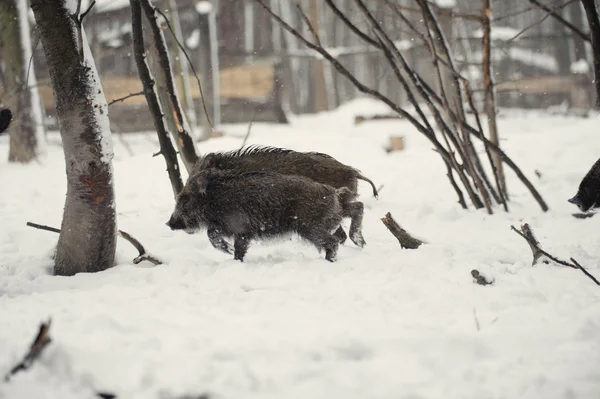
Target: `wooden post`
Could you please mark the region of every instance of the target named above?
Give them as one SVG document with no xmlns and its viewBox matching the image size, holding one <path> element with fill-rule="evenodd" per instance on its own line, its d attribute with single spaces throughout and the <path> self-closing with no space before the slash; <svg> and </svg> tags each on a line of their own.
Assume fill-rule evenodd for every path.
<svg viewBox="0 0 600 399">
<path fill-rule="evenodd" d="M 312 76 L 313 108 L 315 112 L 321 112 L 328 109 L 324 72 L 324 67 L 323 60 L 319 59 L 314 59 L 311 63 Z M 310 0 L 309 17 L 315 31 L 318 35 L 320 31 L 319 10 L 319 0 Z"/>
</svg>

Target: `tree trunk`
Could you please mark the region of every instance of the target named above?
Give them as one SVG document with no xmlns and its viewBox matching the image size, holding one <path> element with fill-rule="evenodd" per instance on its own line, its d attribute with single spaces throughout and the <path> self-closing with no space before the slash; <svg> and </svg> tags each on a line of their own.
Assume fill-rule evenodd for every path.
<svg viewBox="0 0 600 399">
<path fill-rule="evenodd" d="M 595 105 L 596 109 L 600 109 L 600 21 L 598 15 L 598 11 L 595 4 L 595 0 L 580 0 L 583 6 L 586 14 L 590 31 L 590 36 L 594 63 L 593 67 L 594 73 L 594 80 L 596 92 L 596 103 Z"/>
<path fill-rule="evenodd" d="M 155 54 L 154 58 L 156 65 L 155 72 L 160 98 L 168 124 L 182 160 L 188 172 L 191 171 L 198 157 L 193 139 L 192 140 L 190 127 L 184 116 L 183 108 L 179 99 L 178 93 L 172 71 L 170 59 L 167 48 L 165 39 L 157 19 L 157 14 L 150 0 L 142 0 L 141 4 L 146 16 L 153 39 Z"/>
<path fill-rule="evenodd" d="M 78 22 L 76 0 L 30 0 L 40 34 L 52 84 L 66 165 L 67 183 L 67 193 L 61 230 L 55 257 L 54 273 L 60 275 L 73 275 L 77 273 L 102 271 L 113 266 L 115 254 L 116 228 L 112 162 L 113 154 L 107 104 L 95 65 L 83 29 Z"/>
<path fill-rule="evenodd" d="M 318 113 L 328 109 L 326 88 L 325 79 L 325 71 L 324 64 L 322 59 L 313 59 L 311 62 L 313 97 L 313 111 Z M 309 10 L 309 17 L 314 29 L 317 34 L 320 32 L 319 9 L 319 0 L 311 0 Z"/>
<path fill-rule="evenodd" d="M 29 68 L 29 62 L 32 52 L 26 0 L 5 0 L 0 3 L 0 51 L 6 64 L 6 81 L 5 92 L 7 99 L 6 106 L 14 112 L 14 120 L 10 130 L 10 138 L 9 161 L 26 163 L 36 159 L 38 148 L 44 137 L 42 117 L 38 90 L 33 67 Z"/>
<path fill-rule="evenodd" d="M 212 119 L 214 114 L 214 106 L 213 99 L 214 91 L 212 77 L 211 51 L 210 44 L 210 28 L 209 13 L 205 12 L 198 12 L 199 45 L 197 52 L 197 57 L 203 97 L 201 100 L 203 103 L 201 115 L 203 130 L 201 138 L 203 140 L 210 138 L 213 133 L 208 123 L 208 118 Z M 204 110 L 206 107 L 206 113 Z"/>
<path fill-rule="evenodd" d="M 182 89 L 184 102 L 185 112 L 192 130 L 197 129 L 197 117 L 191 91 L 191 83 L 189 73 L 188 62 L 183 50 L 175 43 L 176 48 L 177 46 L 178 62 L 175 64 L 178 65 L 177 71 L 182 78 Z M 184 44 L 183 35 L 176 0 L 170 0 L 169 4 L 172 18 L 172 25 L 174 29 L 174 33 L 176 37 L 182 45 Z"/>
<path fill-rule="evenodd" d="M 485 97 L 485 109 L 488 125 L 490 141 L 500 147 L 496 118 L 496 110 L 495 91 L 492 70 L 491 47 L 491 12 L 490 0 L 483 0 L 482 29 L 483 33 L 482 37 L 483 73 Z M 497 171 L 498 178 L 501 185 L 501 190 L 508 200 L 508 194 L 502 160 L 498 154 L 494 153 L 492 158 Z"/>
</svg>

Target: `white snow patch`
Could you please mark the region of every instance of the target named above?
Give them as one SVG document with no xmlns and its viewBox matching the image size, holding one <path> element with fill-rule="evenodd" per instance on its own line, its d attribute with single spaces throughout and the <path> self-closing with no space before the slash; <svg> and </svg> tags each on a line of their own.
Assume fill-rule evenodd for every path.
<svg viewBox="0 0 600 399">
<path fill-rule="evenodd" d="M 432 2 L 438 6 L 444 8 L 452 8 L 457 6 L 456 0 L 433 0 Z"/>
<path fill-rule="evenodd" d="M 0 397 L 15 399 L 50 398 L 76 399 L 91 397 L 91 388 L 117 393 L 118 397 L 137 399 L 209 392 L 220 398 L 466 398 L 559 399 L 600 397 L 600 290 L 579 271 L 553 265 L 531 266 L 531 254 L 526 242 L 511 231 L 509 226 L 529 222 L 545 248 L 562 257 L 574 257 L 599 277 L 600 242 L 597 217 L 583 220 L 572 218 L 575 207 L 567 202 L 600 152 L 597 117 L 582 119 L 531 112 L 505 111 L 499 125 L 503 148 L 532 180 L 551 207 L 544 214 L 512 173 L 507 172 L 511 198 L 511 213 L 461 210 L 446 176 L 445 166 L 428 141 L 405 120 L 354 123 L 354 115 L 390 112 L 386 105 L 362 98 L 327 113 L 293 118 L 290 125 L 255 123 L 249 143 L 325 152 L 358 169 L 383 188 L 375 201 L 367 183 L 359 182 L 360 201 L 365 204 L 364 233 L 368 245 L 360 250 L 350 242 L 340 247 L 337 263 L 329 264 L 314 248 L 297 239 L 252 245 L 243 264 L 212 248 L 206 236 L 172 232 L 164 225 L 175 204 L 162 158 L 147 156 L 159 148 L 155 132 L 123 135 L 136 155 L 130 157 L 120 141 L 115 141 L 114 175 L 120 228 L 132 234 L 165 265 L 131 264 L 137 253 L 126 241 L 118 240 L 117 266 L 101 273 L 59 277 L 48 275 L 58 235 L 25 227 L 28 220 L 60 227 L 66 184 L 62 148 L 50 145 L 43 165 L 8 164 L 8 138 L 0 137 L 0 187 L 11 187 L 10 195 L 0 196 L 0 321 L 0 376 L 22 358 L 40 322 L 52 315 L 51 344 L 39 363 L 0 388 Z M 417 250 L 403 250 L 379 220 L 388 211 L 410 232 L 430 242 Z M 226 136 L 202 142 L 203 152 L 239 148 L 248 124 L 223 126 Z M 388 154 L 383 150 L 391 134 L 403 134 L 405 150 Z M 475 268 L 496 282 L 484 288 L 473 283 L 469 272 Z"/>
<path fill-rule="evenodd" d="M 188 48 L 192 49 L 196 49 L 198 47 L 200 39 L 200 30 L 198 29 L 194 29 L 190 36 L 185 40 L 185 44 Z"/>
<path fill-rule="evenodd" d="M 492 40 L 505 41 L 511 40 L 515 38 L 520 32 L 520 30 L 511 27 L 503 26 L 493 26 L 490 31 L 490 36 Z M 483 38 L 483 30 L 480 28 L 472 32 L 472 37 L 477 38 Z"/>
<path fill-rule="evenodd" d="M 558 73 L 558 64 L 556 58 L 552 55 L 528 49 L 513 47 L 507 49 L 495 47 L 497 48 L 492 48 L 492 60 L 495 62 L 499 62 L 507 58 L 514 61 L 518 61 L 524 64 L 550 72 L 554 73 Z M 474 59 L 481 59 L 482 55 L 481 51 L 477 51 L 473 53 Z"/>
<path fill-rule="evenodd" d="M 586 59 L 579 59 L 571 64 L 570 68 L 570 72 L 574 74 L 585 74 L 589 73 L 590 69 L 590 66 Z"/>
<path fill-rule="evenodd" d="M 197 2 L 195 7 L 198 14 L 207 14 L 213 11 L 213 6 L 212 2 L 203 0 L 198 2 Z"/>
</svg>

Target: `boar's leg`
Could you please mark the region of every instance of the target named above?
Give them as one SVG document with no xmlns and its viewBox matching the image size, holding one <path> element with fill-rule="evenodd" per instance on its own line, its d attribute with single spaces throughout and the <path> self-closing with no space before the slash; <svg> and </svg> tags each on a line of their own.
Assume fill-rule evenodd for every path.
<svg viewBox="0 0 600 399">
<path fill-rule="evenodd" d="M 351 219 L 351 223 L 349 233 L 350 238 L 354 244 L 362 248 L 366 243 L 362 235 L 362 223 L 364 210 L 364 206 L 362 202 L 357 202 L 350 203 L 347 207 L 347 211 Z"/>
<path fill-rule="evenodd" d="M 239 260 L 243 262 L 243 259 L 247 252 L 249 246 L 250 240 L 249 236 L 243 235 L 236 235 L 234 243 L 234 259 Z"/>
<path fill-rule="evenodd" d="M 325 259 L 333 263 L 336 259 L 337 251 L 339 244 L 338 238 L 323 228 L 317 228 L 315 229 L 311 229 L 300 231 L 298 232 L 300 236 L 312 243 L 316 246 L 320 253 L 321 249 L 325 249 Z"/>
<path fill-rule="evenodd" d="M 215 248 L 221 251 L 230 254 L 234 254 L 230 244 L 224 240 L 223 235 L 221 230 L 217 228 L 209 228 L 207 232 L 208 237 L 210 242 L 213 246 Z"/>
<path fill-rule="evenodd" d="M 337 230 L 334 233 L 334 237 L 335 235 L 338 239 L 340 244 L 344 244 L 347 238 L 347 236 L 345 232 L 341 226 L 339 226 Z"/>
</svg>

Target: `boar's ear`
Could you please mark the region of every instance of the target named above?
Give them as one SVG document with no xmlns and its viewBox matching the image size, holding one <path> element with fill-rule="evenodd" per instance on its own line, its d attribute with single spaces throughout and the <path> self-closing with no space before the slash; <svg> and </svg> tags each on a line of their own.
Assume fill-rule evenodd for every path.
<svg viewBox="0 0 600 399">
<path fill-rule="evenodd" d="M 211 177 L 211 172 L 209 171 L 203 171 L 197 175 L 196 180 L 196 189 L 202 194 L 206 193 L 205 192 Z"/>
<path fill-rule="evenodd" d="M 568 199 L 568 202 L 574 204 L 578 206 L 582 205 L 582 202 L 578 194 L 572 198 Z"/>
</svg>

